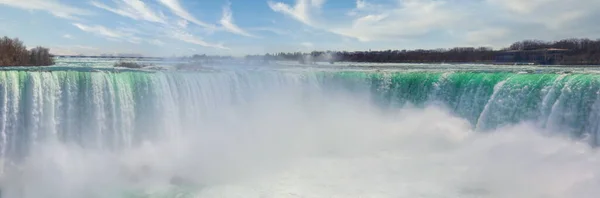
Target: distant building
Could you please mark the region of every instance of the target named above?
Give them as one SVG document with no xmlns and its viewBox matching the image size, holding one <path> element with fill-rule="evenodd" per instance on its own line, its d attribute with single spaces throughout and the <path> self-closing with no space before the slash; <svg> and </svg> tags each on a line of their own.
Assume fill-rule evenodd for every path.
<svg viewBox="0 0 600 198">
<path fill-rule="evenodd" d="M 496 63 L 513 64 L 529 64 L 550 65 L 554 65 L 561 64 L 564 58 L 565 54 L 570 50 L 565 49 L 547 48 L 549 49 L 524 50 L 516 50 L 504 51 L 500 52 L 496 57 Z"/>
</svg>

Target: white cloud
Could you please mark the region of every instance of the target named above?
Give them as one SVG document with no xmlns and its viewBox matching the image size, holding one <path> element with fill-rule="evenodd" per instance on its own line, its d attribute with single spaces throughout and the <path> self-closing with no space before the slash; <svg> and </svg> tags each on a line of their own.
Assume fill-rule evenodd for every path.
<svg viewBox="0 0 600 198">
<path fill-rule="evenodd" d="M 159 23 L 167 23 L 163 15 L 154 11 L 147 6 L 143 1 L 139 0 L 114 0 L 116 7 L 114 8 L 102 3 L 95 1 L 89 2 L 94 6 L 112 12 L 119 15 L 131 18 L 137 20 L 142 20 Z"/>
<path fill-rule="evenodd" d="M 447 8 L 444 1 L 424 0 L 406 0 L 401 2 L 399 6 L 393 9 L 382 10 L 373 14 L 360 15 L 354 19 L 351 26 L 330 29 L 331 32 L 350 37 L 356 38 L 362 41 L 396 39 L 424 34 L 437 29 L 448 28 L 448 25 L 462 17 L 459 13 L 453 11 Z"/>
<path fill-rule="evenodd" d="M 432 0 L 408 0 L 400 1 L 398 5 L 386 6 L 373 6 L 386 9 L 377 9 L 365 14 L 354 13 L 354 18 L 346 21 L 332 21 L 320 22 L 314 21 L 310 13 L 315 13 L 310 9 L 319 9 L 322 4 L 318 6 L 311 6 L 308 0 L 298 0 L 293 8 L 286 4 L 269 2 L 269 4 L 274 11 L 289 15 L 301 22 L 310 26 L 318 28 L 337 34 L 358 39 L 358 40 L 363 41 L 394 39 L 424 34 L 433 30 L 445 27 L 453 21 L 457 21 L 461 18 L 460 14 L 448 9 L 444 1 Z M 368 4 L 363 1 L 357 1 L 357 8 L 365 8 Z"/>
<path fill-rule="evenodd" d="M 69 55 L 88 54 L 99 54 L 101 50 L 97 48 L 91 46 L 75 45 L 61 45 L 57 46 L 51 46 L 50 49 L 52 54 L 61 55 Z"/>
<path fill-rule="evenodd" d="M 569 25 L 573 22 L 589 16 L 600 11 L 600 1 L 596 0 L 531 0 L 527 1 L 519 0 L 487 0 L 488 5 L 498 7 L 506 11 L 505 17 L 511 21 L 525 23 L 541 24 L 551 29 L 561 29 Z"/>
<path fill-rule="evenodd" d="M 233 18 L 233 14 L 230 7 L 232 5 L 229 3 L 223 7 L 223 14 L 220 23 L 226 31 L 228 31 L 232 33 L 241 35 L 249 37 L 257 37 L 253 35 L 252 35 L 239 27 L 235 24 L 234 23 Z"/>
<path fill-rule="evenodd" d="M 124 27 L 112 29 L 99 25 L 87 25 L 79 23 L 72 24 L 83 31 L 98 35 L 112 41 L 123 41 L 135 44 L 140 44 L 145 43 L 158 46 L 164 46 L 167 44 L 162 40 L 156 39 L 157 36 L 166 37 L 188 43 L 205 47 L 230 50 L 221 44 L 211 43 L 193 35 L 175 26 L 151 26 L 146 28 L 152 28 L 141 31 L 135 28 L 129 27 Z M 158 35 L 152 34 L 151 35 L 144 33 L 147 31 L 158 32 Z M 154 37 L 156 38 L 147 38 L 149 37 Z M 142 26 L 138 28 L 144 28 Z"/>
<path fill-rule="evenodd" d="M 149 43 L 157 46 L 163 46 L 166 44 L 160 40 L 156 39 L 152 39 L 148 41 Z"/>
<path fill-rule="evenodd" d="M 126 31 L 122 30 L 124 29 L 118 30 L 111 29 L 100 25 L 87 25 L 79 23 L 73 23 L 73 25 L 83 31 L 98 35 L 112 41 L 124 41 L 135 44 L 139 44 L 142 43 L 143 39 L 135 34 L 134 32 Z"/>
<path fill-rule="evenodd" d="M 497 46 L 499 41 L 504 41 L 509 34 L 510 30 L 506 28 L 492 27 L 488 28 L 485 28 L 477 30 L 467 32 L 467 42 L 473 45 L 482 46 Z"/>
<path fill-rule="evenodd" d="M 288 16 L 301 23 L 321 31 L 332 33 L 363 42 L 378 45 L 387 44 L 383 42 L 410 43 L 416 46 L 430 46 L 435 42 L 439 45 L 453 45 L 476 44 L 499 46 L 509 44 L 514 41 L 533 38 L 546 39 L 556 39 L 597 34 L 598 30 L 594 17 L 600 17 L 600 0 L 579 0 L 575 1 L 555 0 L 493 0 L 471 1 L 439 0 L 397 0 L 391 1 L 355 0 L 355 8 L 347 8 L 346 15 L 339 15 L 339 10 L 323 10 L 324 0 L 314 4 L 311 0 L 296 0 L 294 4 L 269 1 L 268 4 L 273 11 Z M 443 41 L 430 41 L 443 38 Z"/>
<path fill-rule="evenodd" d="M 257 31 L 261 31 L 270 32 L 279 35 L 289 35 L 293 34 L 289 31 L 276 28 L 272 27 L 257 27 L 253 28 L 250 28 L 250 30 Z"/>
<path fill-rule="evenodd" d="M 66 5 L 56 0 L 0 0 L 0 5 L 5 5 L 22 9 L 31 10 L 35 10 L 44 11 L 48 12 L 53 15 L 60 18 L 73 19 L 77 19 L 77 16 L 83 16 L 92 14 L 90 11 Z"/>
<path fill-rule="evenodd" d="M 366 0 L 356 0 L 356 8 L 355 8 L 351 10 L 346 14 L 349 16 L 355 16 L 361 13 L 365 13 L 365 12 L 381 10 L 388 8 L 390 7 L 371 3 Z"/>
<path fill-rule="evenodd" d="M 288 15 L 297 20 L 305 24 L 313 26 L 315 25 L 313 19 L 311 15 L 314 9 L 320 9 L 325 2 L 325 0 L 296 0 L 296 4 L 293 6 L 288 5 L 284 3 L 278 2 L 268 1 L 268 5 L 272 10 Z"/>
<path fill-rule="evenodd" d="M 174 13 L 178 16 L 197 25 L 207 28 L 211 29 L 215 29 L 216 28 L 214 25 L 198 20 L 182 7 L 178 0 L 157 0 L 161 3 L 168 8 Z"/>
<path fill-rule="evenodd" d="M 122 38 L 123 36 L 122 34 L 118 32 L 107 28 L 103 26 L 97 25 L 90 26 L 78 23 L 73 23 L 73 25 L 83 31 L 88 32 L 99 35 L 105 37 L 109 38 L 118 39 Z"/>
<path fill-rule="evenodd" d="M 213 48 L 230 50 L 231 49 L 226 47 L 221 44 L 217 44 L 211 43 L 205 41 L 200 38 L 196 37 L 193 35 L 183 31 L 179 30 L 174 30 L 168 35 L 172 38 L 186 42 L 192 44 L 199 45 L 205 47 L 209 47 Z"/>
<path fill-rule="evenodd" d="M 181 6 L 177 0 L 157 0 L 164 5 L 183 20 L 177 20 L 174 25 L 168 24 L 165 16 L 159 12 L 155 12 L 140 0 L 114 0 L 117 4 L 116 9 L 92 0 L 91 4 L 95 6 L 123 16 L 138 20 L 143 20 L 162 24 L 150 27 L 152 30 L 181 41 L 206 47 L 228 49 L 220 44 L 213 44 L 196 37 L 193 35 L 182 30 L 188 27 L 188 21 L 209 29 L 215 28 L 215 26 L 210 24 L 205 23 L 197 19 L 185 10 Z M 136 35 L 152 36 L 143 33 L 136 29 L 128 28 L 122 28 L 118 30 L 110 30 L 101 26 L 88 27 L 79 24 L 80 29 L 84 30 L 94 30 L 95 33 L 111 38 L 119 38 L 126 41 L 137 44 L 142 43 L 143 39 Z M 165 42 L 155 39 L 148 39 L 146 42 L 153 45 L 164 46 Z M 232 23 L 228 23 L 231 31 L 240 30 L 235 33 L 245 33 L 242 29 L 234 29 L 237 27 Z"/>
<path fill-rule="evenodd" d="M 98 48 L 90 46 L 79 45 L 75 45 L 74 47 L 82 49 L 93 50 L 98 50 Z"/>
<path fill-rule="evenodd" d="M 65 34 L 61 37 L 68 39 L 72 39 L 73 37 L 73 36 L 69 34 Z"/>
<path fill-rule="evenodd" d="M 555 0 L 489 0 L 487 1 L 491 3 L 497 5 L 515 12 L 524 14 L 525 13 L 530 13 L 541 6 L 548 3 L 554 3 Z"/>
<path fill-rule="evenodd" d="M 178 26 L 182 28 L 187 28 L 189 22 L 187 20 L 181 19 L 183 20 L 178 20 L 177 23 Z"/>
<path fill-rule="evenodd" d="M 299 44 L 307 48 L 311 48 L 314 47 L 314 44 L 310 42 L 303 42 Z"/>
<path fill-rule="evenodd" d="M 125 41 L 136 44 L 139 44 L 143 42 L 141 41 L 145 40 L 141 38 L 136 36 L 128 36 Z"/>
<path fill-rule="evenodd" d="M 49 46 L 52 54 L 61 55 L 95 55 L 118 54 L 139 54 L 139 52 L 144 50 L 137 49 L 127 45 L 108 49 L 104 49 L 98 48 L 92 46 L 78 45 L 56 45 L 54 46 Z"/>
<path fill-rule="evenodd" d="M 369 4 L 369 3 L 364 0 L 356 0 L 356 9 L 364 9 L 372 5 Z"/>
</svg>

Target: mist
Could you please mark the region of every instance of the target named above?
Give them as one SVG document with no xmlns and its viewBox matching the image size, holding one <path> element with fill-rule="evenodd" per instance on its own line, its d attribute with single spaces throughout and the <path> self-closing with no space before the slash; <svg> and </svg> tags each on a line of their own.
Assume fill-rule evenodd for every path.
<svg viewBox="0 0 600 198">
<path fill-rule="evenodd" d="M 227 103 L 207 112 L 210 116 L 179 118 L 188 122 L 196 120 L 203 124 L 189 123 L 173 129 L 155 129 L 162 135 L 146 139 L 139 144 L 120 150 L 106 150 L 50 139 L 32 145 L 29 155 L 17 165 L 7 166 L 2 181 L 3 197 L 36 198 L 80 198 L 129 197 L 126 192 L 142 192 L 164 197 L 176 197 L 170 190 L 173 186 L 169 181 L 175 176 L 189 180 L 193 187 L 185 191 L 189 197 L 456 197 L 594 197 L 598 192 L 598 154 L 587 143 L 574 141 L 527 122 L 511 125 L 486 132 L 476 132 L 468 121 L 455 116 L 443 106 L 429 106 L 418 108 L 407 106 L 391 113 L 372 104 L 366 94 L 327 92 L 310 89 L 290 88 L 254 89 L 251 99 L 235 104 Z M 177 104 L 185 107 L 193 103 Z M 163 119 L 173 119 L 163 114 Z"/>
</svg>

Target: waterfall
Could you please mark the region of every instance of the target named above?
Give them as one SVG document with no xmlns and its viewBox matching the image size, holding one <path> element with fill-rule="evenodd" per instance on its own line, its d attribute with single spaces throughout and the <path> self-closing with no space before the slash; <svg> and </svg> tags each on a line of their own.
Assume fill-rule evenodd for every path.
<svg viewBox="0 0 600 198">
<path fill-rule="evenodd" d="M 135 187 L 122 169 L 131 165 L 134 169 L 150 164 L 158 173 L 148 181 L 166 181 L 173 175 L 183 175 L 206 182 L 208 190 L 200 189 L 202 197 L 236 197 L 240 194 L 261 194 L 265 197 L 286 197 L 297 187 L 301 193 L 321 196 L 354 195 L 358 194 L 388 197 L 423 195 L 439 190 L 440 194 L 461 197 L 478 197 L 486 194 L 531 197 L 552 191 L 568 197 L 576 195 L 594 195 L 595 182 L 582 167 L 597 167 L 596 155 L 585 145 L 559 138 L 554 139 L 541 136 L 536 132 L 553 132 L 597 145 L 600 126 L 600 75 L 592 73 L 529 73 L 431 70 L 374 72 L 370 71 L 235 69 L 210 72 L 142 71 L 80 71 L 72 69 L 57 69 L 48 71 L 0 70 L 0 158 L 3 164 L 1 178 L 10 182 L 0 185 L 10 196 L 28 198 L 47 198 L 112 197 Z M 534 190 L 523 187 L 526 179 L 542 177 Z M 504 163 L 508 161 L 521 162 L 509 167 Z M 417 191 L 403 191 L 400 184 Z M 361 191 L 362 187 L 381 190 Z M 566 188 L 549 188 L 560 184 Z M 584 182 L 587 186 L 574 185 Z M 25 169 L 22 173 L 14 170 Z"/>
<path fill-rule="evenodd" d="M 526 121 L 537 121 L 541 126 L 569 132 L 578 137 L 585 135 L 597 136 L 598 130 L 597 123 L 600 89 L 599 76 L 595 74 L 526 74 L 471 72 L 399 72 L 381 73 L 359 72 L 322 72 L 240 71 L 205 73 L 147 72 L 89 72 L 67 71 L 37 72 L 29 71 L 0 71 L 0 120 L 1 142 L 0 155 L 4 158 L 16 158 L 25 155 L 29 146 L 43 140 L 51 140 L 78 144 L 82 147 L 113 150 L 130 147 L 146 139 L 158 138 L 162 136 L 176 136 L 185 129 L 190 129 L 209 121 L 212 113 L 217 113 L 218 109 L 233 105 L 241 105 L 254 96 L 269 89 L 291 90 L 299 87 L 360 93 L 370 93 L 373 102 L 384 108 L 400 107 L 407 104 L 422 106 L 435 102 L 443 104 L 451 109 L 453 113 L 470 121 L 476 129 L 484 130 Z"/>
<path fill-rule="evenodd" d="M 116 150 L 130 147 L 145 140 L 177 135 L 185 129 L 192 129 L 210 120 L 211 113 L 216 113 L 216 109 L 232 105 L 239 105 L 250 99 L 261 90 L 290 88 L 294 86 L 309 85 L 307 75 L 292 75 L 274 72 L 246 73 L 233 72 L 225 73 L 156 73 L 134 72 L 88 72 L 66 71 L 38 72 L 20 71 L 0 71 L 0 124 L 1 136 L 0 153 L 2 158 L 18 159 L 26 154 L 30 146 L 42 141 L 57 141 L 78 145 L 85 148 Z"/>
<path fill-rule="evenodd" d="M 324 84 L 331 82 L 345 89 L 356 89 L 357 84 L 363 85 L 361 89 L 369 89 L 374 100 L 379 105 L 385 108 L 402 106 L 408 104 L 422 106 L 434 103 L 440 103 L 449 108 L 453 113 L 470 121 L 478 130 L 483 131 L 522 122 L 536 122 L 541 127 L 570 134 L 574 137 L 592 136 L 594 143 L 598 137 L 598 108 L 600 88 L 600 76 L 592 73 L 570 74 L 543 73 L 539 74 L 498 72 L 455 72 L 449 73 L 429 72 L 397 72 L 387 73 L 337 72 L 323 74 L 325 78 Z M 356 83 L 359 78 L 362 83 Z"/>
</svg>

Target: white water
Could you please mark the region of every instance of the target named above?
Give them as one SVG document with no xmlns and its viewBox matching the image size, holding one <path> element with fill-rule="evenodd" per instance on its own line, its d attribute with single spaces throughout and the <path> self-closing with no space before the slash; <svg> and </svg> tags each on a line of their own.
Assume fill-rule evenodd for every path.
<svg viewBox="0 0 600 198">
<path fill-rule="evenodd" d="M 304 100 L 298 94 L 278 93 L 269 94 L 242 107 L 235 108 L 216 117 L 213 122 L 195 129 L 193 133 L 128 149 L 123 152 L 106 152 L 53 142 L 45 142 L 38 144 L 19 172 L 11 169 L 4 179 L 4 197 L 43 198 L 118 197 L 123 189 L 141 188 L 151 191 L 168 187 L 167 180 L 173 175 L 181 175 L 205 185 L 196 192 L 195 197 L 433 197 L 596 197 L 600 190 L 598 154 L 584 143 L 576 143 L 560 137 L 543 137 L 539 130 L 526 124 L 499 129 L 492 133 L 480 134 L 472 132 L 468 122 L 450 115 L 440 108 L 406 109 L 395 115 L 382 114 L 363 101 L 345 96 L 323 95 Z M 142 177 L 140 184 L 128 181 L 126 169 L 139 170 L 145 164 L 152 170 Z"/>
<path fill-rule="evenodd" d="M 574 142 L 563 137 L 550 137 L 542 134 L 551 134 L 528 123 L 497 129 L 488 133 L 475 133 L 468 121 L 453 116 L 442 107 L 431 106 L 424 109 L 405 108 L 395 113 L 383 113 L 360 94 L 321 92 L 318 86 L 299 86 L 311 83 L 310 77 L 299 75 L 282 76 L 274 75 L 233 77 L 225 75 L 188 76 L 152 78 L 150 82 L 161 86 L 152 97 L 137 101 L 132 91 L 145 86 L 130 87 L 122 78 L 115 78 L 100 73 L 94 74 L 89 103 L 89 117 L 78 120 L 90 125 L 86 131 L 72 131 L 76 126 L 64 120 L 76 119 L 78 114 L 59 114 L 66 105 L 55 98 L 78 100 L 73 96 L 57 97 L 68 89 L 56 88 L 61 76 L 46 74 L 32 79 L 36 95 L 31 99 L 39 111 L 30 114 L 41 123 L 28 131 L 33 133 L 30 152 L 18 165 L 6 166 L 2 180 L 3 198 L 104 198 L 123 197 L 123 191 L 137 190 L 151 192 L 172 188 L 168 180 L 175 175 L 187 178 L 202 186 L 194 189 L 194 197 L 278 198 L 283 197 L 389 197 L 416 198 L 479 197 L 502 198 L 525 197 L 562 198 L 566 197 L 591 198 L 600 194 L 600 156 L 585 143 Z M 132 105 L 146 105 L 147 114 L 161 112 L 150 115 L 136 113 Z M 134 130 L 134 120 L 141 117 L 141 122 L 149 131 Z M 74 134 L 83 134 L 86 145 L 69 137 Z M 141 138 L 143 132 L 159 134 L 149 138 Z M 118 95 L 106 82 L 117 83 Z M 5 106 L 14 107 L 15 100 L 5 100 Z M 116 120 L 110 112 L 119 112 Z"/>
</svg>

